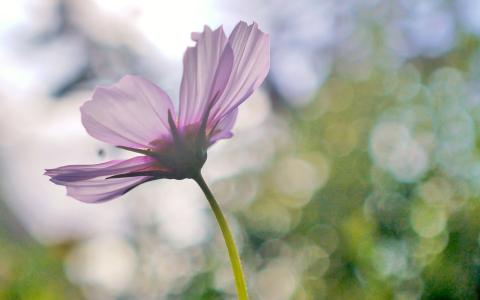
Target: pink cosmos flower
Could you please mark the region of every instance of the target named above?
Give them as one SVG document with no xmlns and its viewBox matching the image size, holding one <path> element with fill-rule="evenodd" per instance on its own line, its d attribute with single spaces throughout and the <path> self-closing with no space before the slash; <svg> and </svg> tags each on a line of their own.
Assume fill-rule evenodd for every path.
<svg viewBox="0 0 480 300">
<path fill-rule="evenodd" d="M 212 31 L 207 25 L 202 33 L 192 33 L 192 40 L 196 42 L 196 46 L 187 48 L 183 61 L 183 76 L 180 88 L 179 111 L 176 111 L 168 95 L 152 82 L 137 76 L 127 75 L 114 85 L 96 88 L 91 99 L 80 108 L 82 123 L 87 131 L 93 138 L 142 155 L 125 160 L 114 160 L 99 164 L 89 165 L 72 165 L 46 170 L 45 174 L 51 177 L 51 182 L 67 187 L 67 194 L 78 200 L 91 203 L 106 201 L 120 196 L 144 182 L 165 178 L 178 179 L 193 178 L 198 175 L 207 157 L 207 148 L 219 140 L 232 137 L 231 130 L 235 121 L 239 105 L 249 97 L 263 82 L 268 72 L 270 61 L 268 35 L 259 30 L 257 24 L 248 25 L 244 22 L 239 22 L 227 39 L 222 27 Z"/>
</svg>

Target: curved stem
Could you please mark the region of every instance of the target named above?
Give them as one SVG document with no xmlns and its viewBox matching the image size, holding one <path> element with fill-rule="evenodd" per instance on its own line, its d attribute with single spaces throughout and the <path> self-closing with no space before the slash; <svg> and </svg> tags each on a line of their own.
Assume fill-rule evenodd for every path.
<svg viewBox="0 0 480 300">
<path fill-rule="evenodd" d="M 201 174 L 199 174 L 193 178 L 201 188 L 207 198 L 222 232 L 227 247 L 232 268 L 235 279 L 236 287 L 239 300 L 249 300 L 246 283 L 240 259 L 233 237 L 227 222 L 218 204 L 208 186 L 204 180 Z"/>
</svg>

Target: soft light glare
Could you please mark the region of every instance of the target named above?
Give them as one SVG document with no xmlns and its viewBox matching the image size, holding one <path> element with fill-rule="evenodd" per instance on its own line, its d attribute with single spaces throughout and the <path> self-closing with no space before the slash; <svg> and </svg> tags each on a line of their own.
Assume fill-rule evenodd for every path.
<svg viewBox="0 0 480 300">
<path fill-rule="evenodd" d="M 192 30 L 201 31 L 206 22 L 214 27 L 215 13 L 212 0 L 204 0 L 200 1 L 190 0 L 166 1 L 157 1 L 143 0 L 137 1 L 129 0 L 117 1 L 113 0 L 105 1 L 96 0 L 97 5 L 106 11 L 109 11 L 115 15 L 129 15 L 134 17 L 134 23 L 138 29 L 146 38 L 150 42 L 157 47 L 162 54 L 169 59 L 180 60 L 187 45 L 191 45 L 190 34 Z"/>
<path fill-rule="evenodd" d="M 84 286 L 95 286 L 104 289 L 112 293 L 119 293 L 126 289 L 133 280 L 136 263 L 136 258 L 135 253 L 128 243 L 122 239 L 117 237 L 99 237 L 80 244 L 68 255 L 65 264 L 67 274 L 72 281 Z"/>
</svg>

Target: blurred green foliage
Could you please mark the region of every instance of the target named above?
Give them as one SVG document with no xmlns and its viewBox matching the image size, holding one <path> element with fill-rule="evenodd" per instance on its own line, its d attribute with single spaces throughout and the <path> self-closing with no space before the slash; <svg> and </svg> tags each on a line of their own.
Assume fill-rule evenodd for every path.
<svg viewBox="0 0 480 300">
<path fill-rule="evenodd" d="M 288 121 L 293 137 L 292 147 L 276 157 L 270 169 L 259 175 L 261 191 L 253 205 L 243 213 L 243 223 L 250 238 L 250 255 L 260 254 L 265 262 L 290 257 L 303 257 L 293 299 L 478 299 L 480 289 L 479 235 L 480 231 L 478 179 L 469 168 L 478 164 L 478 103 L 472 104 L 471 99 L 477 97 L 476 83 L 478 79 L 476 68 L 472 63 L 478 55 L 478 39 L 465 35 L 458 46 L 449 54 L 436 58 L 420 58 L 397 67 L 385 68 L 390 61 L 382 61 L 382 49 L 377 49 L 377 58 L 370 62 L 371 73 L 368 79 L 358 79 L 334 73 L 319 91 L 310 105 L 300 110 L 282 110 L 278 113 Z M 428 163 L 417 175 L 400 173 L 416 153 L 407 153 L 396 170 L 377 162 L 372 144 L 374 128 L 389 122 L 405 125 L 412 137 L 423 145 Z M 328 166 L 328 180 L 316 189 L 311 198 L 301 200 L 302 205 L 291 205 L 299 200 L 278 192 L 281 185 L 271 184 L 279 163 L 287 156 L 305 161 L 319 172 L 325 172 L 325 160 Z M 263 247 L 273 242 L 289 251 L 264 251 Z M 462 148 L 462 144 L 468 144 L 470 128 L 474 133 L 474 143 Z M 473 125 L 465 130 L 459 116 L 463 117 Z M 261 227 L 254 220 L 267 218 L 271 214 L 271 218 Z M 290 219 L 289 225 L 284 229 L 284 218 Z M 310 257 L 305 257 L 305 251 L 315 251 Z M 293 182 L 286 179 L 282 184 L 288 186 Z M 412 167 L 424 163 L 414 160 Z M 318 165 L 318 156 L 324 161 Z"/>
<path fill-rule="evenodd" d="M 11 300 L 47 300 L 82 299 L 78 289 L 69 282 L 65 277 L 63 266 L 63 253 L 66 251 L 60 247 L 52 248 L 45 248 L 24 237 L 17 236 L 12 238 L 5 230 L 0 230 L 0 299 Z"/>
</svg>

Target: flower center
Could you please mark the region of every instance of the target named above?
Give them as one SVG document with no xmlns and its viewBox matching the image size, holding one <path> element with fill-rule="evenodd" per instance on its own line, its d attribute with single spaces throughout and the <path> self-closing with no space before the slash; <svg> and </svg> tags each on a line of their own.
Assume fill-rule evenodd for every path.
<svg viewBox="0 0 480 300">
<path fill-rule="evenodd" d="M 178 179 L 192 178 L 197 175 L 207 159 L 207 144 L 204 134 L 199 130 L 199 126 L 195 125 L 191 125 L 174 132 L 167 138 L 163 138 L 150 142 L 152 157 L 157 159 L 162 167 L 166 167 L 171 172 L 171 178 Z"/>
</svg>

